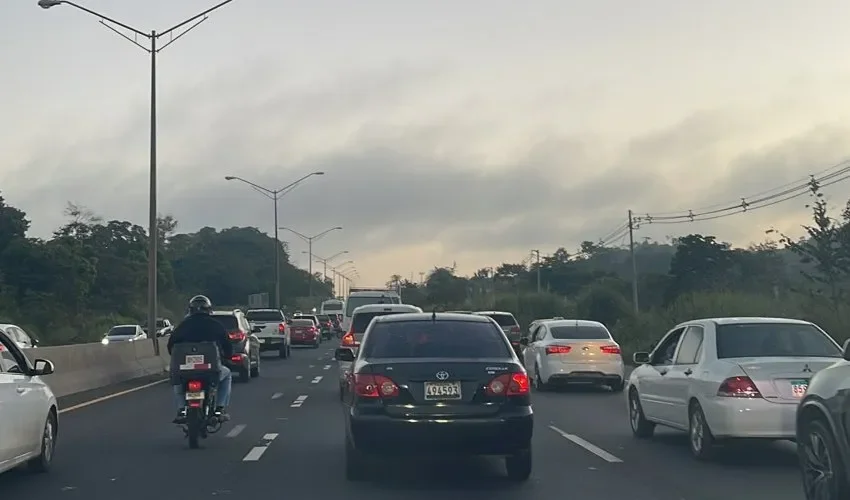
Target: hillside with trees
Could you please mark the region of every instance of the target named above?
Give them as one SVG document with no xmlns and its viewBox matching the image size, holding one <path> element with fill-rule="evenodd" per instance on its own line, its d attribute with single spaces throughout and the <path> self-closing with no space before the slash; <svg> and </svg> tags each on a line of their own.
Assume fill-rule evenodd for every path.
<svg viewBox="0 0 850 500">
<path fill-rule="evenodd" d="M 800 318 L 815 321 L 841 342 L 850 336 L 850 307 L 847 293 L 850 288 L 850 201 L 841 213 L 832 214 L 817 185 L 812 184 L 810 203 L 805 206 L 812 212 L 812 222 L 804 227 L 805 237 L 793 238 L 768 231 L 773 238 L 748 248 L 734 248 L 711 235 L 687 234 L 666 243 L 647 241 L 636 244 L 634 248 L 639 299 L 637 311 L 632 298 L 632 263 L 629 249 L 610 248 L 586 240 L 574 256 L 561 247 L 539 262 L 505 263 L 493 268 L 483 268 L 470 277 L 457 276 L 452 268 L 434 268 L 422 283 L 415 283 L 396 275 L 390 277 L 390 283 L 399 283 L 406 302 L 440 310 L 494 309 L 514 312 L 524 329 L 532 319 L 558 316 L 597 320 L 607 325 L 626 351 L 648 348 L 678 322 L 704 317 L 733 316 L 766 316 Z"/>
<path fill-rule="evenodd" d="M 148 238 L 146 229 L 127 221 L 104 220 L 84 208 L 69 204 L 66 212 L 67 222 L 48 239 L 28 237 L 30 222 L 24 212 L 7 204 L 0 195 L 0 321 L 17 324 L 35 335 L 47 346 L 98 340 L 111 325 L 123 323 L 142 323 L 146 320 L 147 294 L 147 258 Z M 249 294 L 267 292 L 273 298 L 274 282 L 273 253 L 276 245 L 273 239 L 253 227 L 236 227 L 218 230 L 207 226 L 195 233 L 177 233 L 177 220 L 168 215 L 159 219 L 160 252 L 158 256 L 159 315 L 179 319 L 191 294 L 204 293 L 219 306 L 245 305 Z M 277 245 L 281 264 L 281 300 L 283 304 L 294 304 L 309 293 L 309 273 L 290 265 L 285 242 Z M 333 285 L 317 274 L 314 279 L 314 294 L 318 297 L 331 296 Z"/>
</svg>

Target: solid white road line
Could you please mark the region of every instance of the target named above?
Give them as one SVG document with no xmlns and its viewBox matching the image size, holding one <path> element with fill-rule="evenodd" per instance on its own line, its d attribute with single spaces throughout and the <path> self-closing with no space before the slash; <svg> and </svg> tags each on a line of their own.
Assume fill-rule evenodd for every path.
<svg viewBox="0 0 850 500">
<path fill-rule="evenodd" d="M 271 399 L 275 400 L 281 398 L 284 394 L 279 392 L 278 393 L 274 393 L 271 397 Z"/>
<path fill-rule="evenodd" d="M 308 397 L 307 395 L 300 395 L 291 403 L 290 407 L 296 408 L 301 407 Z"/>
<path fill-rule="evenodd" d="M 268 448 L 273 441 L 278 437 L 278 433 L 270 433 L 264 435 L 262 439 L 266 442 L 263 445 L 252 448 L 246 455 L 243 459 L 243 461 L 258 461 L 262 456 Z"/>
<path fill-rule="evenodd" d="M 235 426 L 227 433 L 225 437 L 228 438 L 233 438 L 239 435 L 246 428 L 246 424 L 240 424 Z"/>
<path fill-rule="evenodd" d="M 610 463 L 622 463 L 623 461 L 619 458 L 585 440 L 578 436 L 570 434 L 553 425 L 548 427 L 566 439 L 583 448 L 597 456 Z"/>
<path fill-rule="evenodd" d="M 323 378 L 322 376 L 316 376 L 311 382 L 312 384 L 316 384 L 320 382 Z"/>
<path fill-rule="evenodd" d="M 73 411 L 82 408 L 115 398 L 124 395 L 128 394 L 150 387 L 166 382 L 170 379 L 166 379 L 160 380 L 122 391 L 101 397 L 59 410 L 60 414 Z"/>
<path fill-rule="evenodd" d="M 331 365 L 325 365 L 323 368 L 323 370 L 329 370 L 331 367 Z"/>
</svg>

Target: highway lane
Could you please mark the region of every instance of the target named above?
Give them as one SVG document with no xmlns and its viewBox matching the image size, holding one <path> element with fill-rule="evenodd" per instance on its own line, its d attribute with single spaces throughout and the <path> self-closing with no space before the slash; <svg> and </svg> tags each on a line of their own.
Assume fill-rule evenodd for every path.
<svg viewBox="0 0 850 500">
<path fill-rule="evenodd" d="M 234 384 L 232 419 L 220 433 L 205 441 L 203 450 L 189 450 L 180 430 L 169 422 L 173 415 L 168 386 L 164 383 L 61 415 L 59 445 L 53 471 L 46 476 L 17 472 L 0 476 L 0 490 L 9 495 L 25 495 L 31 500 L 76 499 L 99 500 L 140 500 L 214 496 L 247 498 L 276 494 L 308 500 L 324 495 L 345 495 L 354 499 L 432 499 L 436 495 L 461 495 L 472 500 L 545 499 L 567 495 L 586 500 L 607 500 L 624 497 L 636 500 L 714 500 L 730 494 L 775 500 L 802 499 L 792 451 L 777 445 L 737 449 L 723 455 L 717 464 L 696 463 L 689 456 L 683 433 L 663 432 L 653 441 L 637 441 L 631 438 L 622 394 L 588 390 L 535 394 L 534 472 L 529 483 L 513 484 L 503 477 L 502 462 L 489 459 L 424 461 L 412 460 L 381 461 L 375 464 L 375 479 L 353 484 L 343 479 L 343 418 L 338 398 L 331 342 L 318 349 L 295 348 L 291 360 L 263 357 L 261 377 L 246 384 Z"/>
</svg>

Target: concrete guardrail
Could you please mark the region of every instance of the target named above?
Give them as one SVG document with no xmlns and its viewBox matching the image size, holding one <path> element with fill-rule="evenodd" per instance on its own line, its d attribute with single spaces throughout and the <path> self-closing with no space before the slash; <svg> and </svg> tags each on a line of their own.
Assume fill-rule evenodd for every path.
<svg viewBox="0 0 850 500">
<path fill-rule="evenodd" d="M 46 359 L 52 361 L 55 366 L 55 373 L 44 377 L 57 398 L 96 389 L 131 380 L 160 374 L 166 376 L 169 369 L 169 358 L 164 342 L 160 342 L 160 356 L 155 355 L 152 343 L 149 339 L 131 342 L 120 342 L 108 344 L 95 343 L 61 346 L 41 347 L 24 350 L 31 361 L 38 359 Z"/>
</svg>

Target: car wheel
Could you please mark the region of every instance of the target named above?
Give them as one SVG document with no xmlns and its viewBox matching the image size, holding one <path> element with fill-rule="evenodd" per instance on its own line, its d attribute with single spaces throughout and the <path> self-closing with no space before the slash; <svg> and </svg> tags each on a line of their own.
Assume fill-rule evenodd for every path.
<svg viewBox="0 0 850 500">
<path fill-rule="evenodd" d="M 513 481 L 525 481 L 529 479 L 532 469 L 532 455 L 530 448 L 505 458 L 505 465 L 508 478 Z"/>
<path fill-rule="evenodd" d="M 345 453 L 345 472 L 346 480 L 351 481 L 359 481 L 366 478 L 367 469 L 363 455 L 355 449 L 351 443 L 350 439 L 346 436 Z"/>
<path fill-rule="evenodd" d="M 284 359 L 288 358 L 288 346 L 284 343 L 282 344 L 281 344 L 278 350 L 278 357 L 282 359 Z"/>
<path fill-rule="evenodd" d="M 654 433 L 655 427 L 655 423 L 648 421 L 644 414 L 637 390 L 633 388 L 629 393 L 629 419 L 633 435 L 637 438 L 642 439 L 650 438 Z"/>
<path fill-rule="evenodd" d="M 58 432 L 57 417 L 55 411 L 51 409 L 46 419 L 41 440 L 41 451 L 38 457 L 31 459 L 27 464 L 28 468 L 34 472 L 46 472 L 50 470 L 53 460 Z"/>
<path fill-rule="evenodd" d="M 619 379 L 618 381 L 610 385 L 611 388 L 613 392 L 621 392 L 623 391 L 625 386 L 625 382 L 623 379 Z"/>
<path fill-rule="evenodd" d="M 836 500 L 850 498 L 850 485 L 847 473 L 834 438 L 826 425 L 821 420 L 812 420 L 801 424 L 801 440 L 797 448 L 805 499 L 810 500 Z"/>
<path fill-rule="evenodd" d="M 246 367 L 242 367 L 239 371 L 239 372 L 240 377 L 239 378 L 240 382 L 245 383 L 250 382 L 251 378 L 250 369 Z"/>
<path fill-rule="evenodd" d="M 312 348 L 316 349 L 320 347 L 320 343 L 321 343 L 319 339 L 317 339 L 313 345 Z"/>
<path fill-rule="evenodd" d="M 252 367 L 250 370 L 250 377 L 255 378 L 259 377 L 260 375 L 260 357 L 258 354 L 256 361 L 256 366 Z"/>
<path fill-rule="evenodd" d="M 535 365 L 535 375 L 533 381 L 533 387 L 536 391 L 543 392 L 547 391 L 549 387 L 543 382 L 540 376 L 538 367 Z"/>
<path fill-rule="evenodd" d="M 714 454 L 716 441 L 707 423 L 702 409 L 698 402 L 694 401 L 689 408 L 689 428 L 688 432 L 690 449 L 694 457 L 699 460 L 707 460 L 713 457 Z"/>
</svg>

